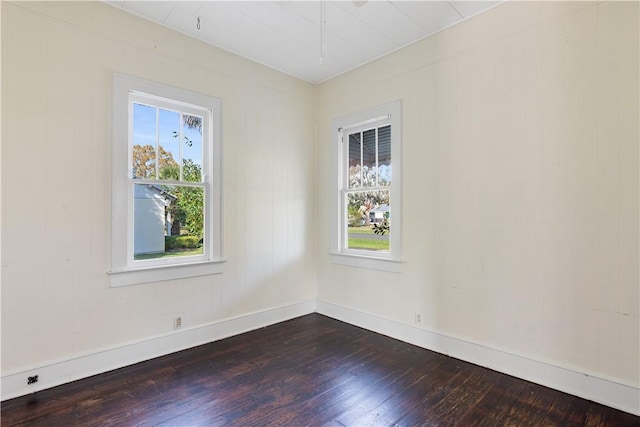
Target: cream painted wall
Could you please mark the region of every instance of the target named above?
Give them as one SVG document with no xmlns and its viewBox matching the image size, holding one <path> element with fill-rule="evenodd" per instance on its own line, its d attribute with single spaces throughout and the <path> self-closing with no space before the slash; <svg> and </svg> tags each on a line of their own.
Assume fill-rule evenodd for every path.
<svg viewBox="0 0 640 427">
<path fill-rule="evenodd" d="M 313 86 L 97 2 L 72 2 L 16 3 L 2 2 L 2 300 L 2 373 L 137 342 L 173 331 L 173 316 L 183 315 L 183 329 L 316 298 L 315 248 L 315 199 L 309 196 L 315 188 L 314 161 L 314 90 Z M 223 104 L 224 200 L 224 250 L 227 261 L 224 274 L 118 288 L 109 288 L 111 149 L 111 77 L 115 71 L 222 98 Z"/>
<path fill-rule="evenodd" d="M 318 245 L 318 300 L 414 326 L 414 312 L 422 313 L 422 328 L 503 351 L 638 387 L 639 381 L 639 140 L 639 3 L 511 2 L 317 87 L 318 148 L 317 170 L 332 170 L 330 123 L 336 117 L 400 98 L 403 103 L 404 258 L 403 273 L 385 273 L 329 263 L 329 225 L 320 221 Z M 318 180 L 319 212 L 329 212 L 330 180 Z"/>
<path fill-rule="evenodd" d="M 16 371 L 143 340 L 171 332 L 173 315 L 181 314 L 186 328 L 315 298 L 412 326 L 416 310 L 424 316 L 421 328 L 638 387 L 639 383 L 639 212 L 638 3 L 525 3 L 511 2 L 315 88 L 310 85 L 96 2 L 2 3 L 2 317 L 2 372 Z M 224 101 L 225 254 L 228 259 L 223 275 L 111 289 L 108 284 L 110 226 L 111 76 L 113 70 L 220 97 Z M 396 99 L 403 99 L 405 261 L 402 273 L 386 273 L 330 264 L 327 215 L 330 193 L 325 176 L 331 169 L 329 128 L 332 118 Z"/>
</svg>

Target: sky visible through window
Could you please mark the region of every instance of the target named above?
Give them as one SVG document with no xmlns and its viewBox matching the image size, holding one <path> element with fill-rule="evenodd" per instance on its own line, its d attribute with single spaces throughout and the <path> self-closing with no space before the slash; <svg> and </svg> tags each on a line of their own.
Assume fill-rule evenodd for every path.
<svg viewBox="0 0 640 427">
<path fill-rule="evenodd" d="M 156 147 L 156 126 L 158 134 L 158 145 L 171 155 L 174 161 L 179 164 L 186 159 L 191 159 L 195 165 L 202 166 L 202 139 L 201 130 L 197 128 L 191 128 L 184 123 L 182 131 L 183 140 L 179 142 L 180 136 L 180 112 L 134 103 L 133 108 L 133 145 L 148 146 Z M 179 154 L 182 148 L 182 156 Z"/>
</svg>

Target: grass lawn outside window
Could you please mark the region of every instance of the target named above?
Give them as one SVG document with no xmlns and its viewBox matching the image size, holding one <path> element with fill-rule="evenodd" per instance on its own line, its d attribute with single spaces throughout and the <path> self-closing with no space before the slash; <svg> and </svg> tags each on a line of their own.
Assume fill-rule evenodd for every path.
<svg viewBox="0 0 640 427">
<path fill-rule="evenodd" d="M 389 234 L 381 235 L 375 234 L 371 225 L 366 226 L 354 227 L 348 227 L 348 244 L 350 248 L 357 249 L 377 251 L 389 251 Z"/>
</svg>

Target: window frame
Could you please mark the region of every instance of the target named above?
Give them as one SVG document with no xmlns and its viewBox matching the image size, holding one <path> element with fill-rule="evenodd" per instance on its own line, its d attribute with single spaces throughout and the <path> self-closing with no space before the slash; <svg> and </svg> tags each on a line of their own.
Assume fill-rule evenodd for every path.
<svg viewBox="0 0 640 427">
<path fill-rule="evenodd" d="M 222 103 L 220 99 L 114 72 L 113 80 L 112 186 L 112 210 L 110 286 L 114 287 L 220 273 L 222 272 L 222 177 L 221 144 L 222 122 Z M 131 122 L 134 103 L 150 104 L 158 108 L 171 109 L 183 112 L 193 112 L 203 116 L 202 143 L 203 152 L 202 163 L 202 183 L 155 181 L 159 184 L 173 184 L 198 186 L 204 188 L 204 223 L 205 247 L 202 255 L 180 257 L 164 259 L 134 260 L 133 253 L 134 229 L 134 186 L 149 182 L 145 179 L 133 179 L 132 162 L 132 151 L 133 139 Z"/>
<path fill-rule="evenodd" d="M 330 256 L 333 263 L 365 268 L 396 272 L 400 271 L 402 261 L 402 155 L 401 151 L 402 137 L 402 102 L 398 100 L 337 118 L 333 121 L 331 130 L 333 167 L 331 193 L 331 231 Z M 389 234 L 390 246 L 389 251 L 375 251 L 347 248 L 347 237 L 346 194 L 351 191 L 348 184 L 349 145 L 347 135 L 357 132 L 386 126 L 391 124 L 391 185 L 383 188 L 378 186 L 374 189 L 390 190 L 389 204 L 391 211 L 393 233 Z"/>
</svg>

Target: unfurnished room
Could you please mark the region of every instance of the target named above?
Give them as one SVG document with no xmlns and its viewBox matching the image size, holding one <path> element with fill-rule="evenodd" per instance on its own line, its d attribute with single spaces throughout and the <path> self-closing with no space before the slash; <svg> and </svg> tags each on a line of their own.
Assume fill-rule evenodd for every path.
<svg viewBox="0 0 640 427">
<path fill-rule="evenodd" d="M 1 426 L 449 426 L 625 426 L 640 425 L 640 1 L 409 1 L 405 0 L 227 1 L 4 1 L 0 2 L 1 83 L 0 208 L 1 239 L 0 420 Z"/>
</svg>

